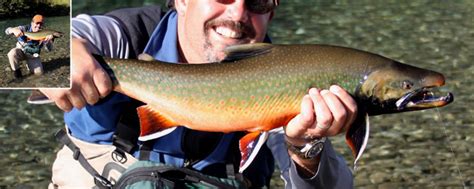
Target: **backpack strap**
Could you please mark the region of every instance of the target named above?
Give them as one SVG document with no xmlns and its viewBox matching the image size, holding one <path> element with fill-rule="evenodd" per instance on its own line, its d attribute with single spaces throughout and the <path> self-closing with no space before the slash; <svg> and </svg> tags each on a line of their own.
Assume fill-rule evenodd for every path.
<svg viewBox="0 0 474 189">
<path fill-rule="evenodd" d="M 70 149 L 73 153 L 73 158 L 78 161 L 81 165 L 89 174 L 93 176 L 95 184 L 100 188 L 110 188 L 113 186 L 111 182 L 104 177 L 99 174 L 90 164 L 82 154 L 79 149 L 71 140 L 64 129 L 61 129 L 57 132 L 56 132 L 55 136 L 58 141 L 62 143 Z"/>
<path fill-rule="evenodd" d="M 125 152 L 130 154 L 137 149 L 137 144 L 138 138 L 140 131 L 140 125 L 138 115 L 136 110 L 139 106 L 144 105 L 144 103 L 134 99 L 130 98 L 130 102 L 128 102 L 123 105 L 123 109 L 113 137 L 113 145 L 116 146 L 116 150 L 112 153 L 117 157 L 126 160 Z"/>
</svg>

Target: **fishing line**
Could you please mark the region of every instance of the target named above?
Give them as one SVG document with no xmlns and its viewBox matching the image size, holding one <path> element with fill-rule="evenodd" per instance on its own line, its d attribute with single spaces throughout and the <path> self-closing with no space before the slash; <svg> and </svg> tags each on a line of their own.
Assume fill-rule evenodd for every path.
<svg viewBox="0 0 474 189">
<path fill-rule="evenodd" d="M 467 189 L 467 185 L 466 187 L 464 180 L 464 177 L 460 169 L 458 160 L 457 160 L 455 152 L 452 144 L 448 141 L 447 144 L 450 149 L 450 150 L 454 157 L 454 161 L 456 168 L 457 171 L 462 183 L 463 188 L 466 189 Z M 441 115 L 439 108 L 435 108 L 437 113 L 438 113 L 438 116 L 444 127 L 443 128 L 445 136 L 448 140 L 447 126 L 448 127 L 447 123 L 444 121 Z"/>
</svg>

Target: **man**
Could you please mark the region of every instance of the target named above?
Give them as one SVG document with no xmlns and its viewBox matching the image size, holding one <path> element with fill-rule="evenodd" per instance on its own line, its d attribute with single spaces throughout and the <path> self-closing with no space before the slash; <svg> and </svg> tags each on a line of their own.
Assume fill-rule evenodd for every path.
<svg viewBox="0 0 474 189">
<path fill-rule="evenodd" d="M 38 14 L 33 17 L 30 25 L 27 25 L 15 27 L 10 27 L 5 30 L 6 35 L 14 34 L 18 39 L 18 41 L 15 48 L 11 49 L 7 55 L 9 60 L 10 65 L 15 79 L 18 79 L 22 77 L 22 74 L 19 66 L 21 61 L 26 60 L 27 64 L 27 68 L 30 73 L 34 73 L 36 75 L 41 75 L 43 72 L 43 68 L 40 57 L 41 48 L 45 45 L 46 51 L 52 51 L 52 43 L 53 35 L 48 35 L 43 41 L 37 40 L 31 40 L 27 38 L 24 34 L 24 32 L 37 32 L 41 30 L 44 23 L 44 16 Z"/>
<path fill-rule="evenodd" d="M 224 48 L 231 45 L 266 41 L 267 26 L 273 15 L 274 8 L 278 5 L 278 1 L 254 1 L 244 0 L 224 1 L 206 0 L 198 1 L 177 0 L 170 2 L 173 7 L 161 20 L 157 26 L 153 28 L 150 36 L 141 34 L 149 28 L 145 20 L 160 15 L 155 8 L 131 9 L 106 16 L 96 16 L 80 15 L 72 20 L 72 66 L 74 71 L 72 75 L 72 86 L 70 90 L 41 90 L 61 108 L 66 111 L 65 120 L 71 137 L 84 154 L 90 148 L 95 149 L 90 154 L 85 154 L 94 165 L 95 159 L 110 155 L 110 146 L 114 132 L 121 123 L 124 109 L 130 102 L 130 98 L 112 91 L 112 86 L 110 78 L 90 54 L 94 53 L 117 58 L 128 58 L 136 56 L 137 52 L 144 52 L 151 55 L 156 59 L 169 62 L 198 63 L 217 61 L 224 59 Z M 328 90 L 311 89 L 302 100 L 301 113 L 291 120 L 285 128 L 285 137 L 290 146 L 298 147 L 317 140 L 340 133 L 354 121 L 357 109 L 355 102 L 346 91 L 337 86 L 333 86 Z M 146 159 L 173 165 L 189 167 L 214 176 L 226 176 L 225 166 L 220 165 L 227 158 L 223 155 L 232 148 L 232 141 L 236 134 L 209 133 L 190 130 L 179 126 L 174 132 L 153 141 L 151 152 L 147 153 Z M 301 188 L 327 187 L 338 188 L 352 188 L 352 176 L 344 161 L 335 155 L 329 141 L 325 141 L 323 151 L 310 158 L 306 158 L 290 150 L 291 161 L 287 158 L 289 171 L 287 179 L 288 187 Z M 53 186 L 86 187 L 94 186 L 92 177 L 83 179 L 75 175 L 88 175 L 72 158 L 72 152 L 65 148 L 59 152 L 53 170 Z M 274 161 L 272 153 L 268 147 L 263 146 L 253 163 L 243 173 L 246 180 L 254 187 L 263 187 L 268 186 L 273 171 Z M 140 21 L 134 20 L 136 11 L 144 15 Z M 274 144 L 280 147 L 285 145 L 283 138 Z M 143 159 L 138 149 L 130 152 Z M 141 48 L 137 48 L 144 39 L 148 42 Z M 286 158 L 288 152 L 283 147 Z M 146 37 L 138 40 L 136 36 Z M 102 168 L 96 168 L 100 173 Z"/>
</svg>

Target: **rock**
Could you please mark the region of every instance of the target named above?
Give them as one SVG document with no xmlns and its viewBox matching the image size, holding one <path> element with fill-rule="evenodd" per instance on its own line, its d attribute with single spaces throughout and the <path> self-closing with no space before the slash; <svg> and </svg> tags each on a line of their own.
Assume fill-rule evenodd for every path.
<svg viewBox="0 0 474 189">
<path fill-rule="evenodd" d="M 369 178 L 372 184 L 378 184 L 389 180 L 390 175 L 386 173 L 382 172 L 376 172 L 378 173 L 374 173 L 370 175 L 370 178 Z"/>
</svg>

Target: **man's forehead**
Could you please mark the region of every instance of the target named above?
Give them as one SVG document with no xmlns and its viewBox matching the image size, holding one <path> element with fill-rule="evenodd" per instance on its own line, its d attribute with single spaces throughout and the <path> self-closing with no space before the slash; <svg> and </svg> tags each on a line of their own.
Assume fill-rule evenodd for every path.
<svg viewBox="0 0 474 189">
<path fill-rule="evenodd" d="M 168 8 L 170 8 L 174 7 L 174 0 L 167 0 L 166 4 Z M 279 5 L 279 0 L 273 0 L 274 5 L 277 6 Z M 258 0 L 250 0 L 253 1 L 260 1 Z"/>
</svg>

